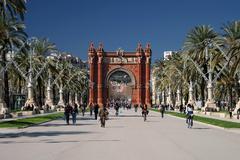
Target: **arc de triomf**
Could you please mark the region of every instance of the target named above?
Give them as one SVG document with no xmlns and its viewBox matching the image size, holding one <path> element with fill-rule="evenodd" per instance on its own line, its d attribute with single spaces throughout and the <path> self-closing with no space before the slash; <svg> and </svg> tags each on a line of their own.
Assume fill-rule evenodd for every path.
<svg viewBox="0 0 240 160">
<path fill-rule="evenodd" d="M 120 49 L 114 52 L 105 52 L 101 43 L 97 49 L 95 49 L 93 43 L 91 43 L 88 52 L 90 72 L 89 97 L 89 103 L 98 103 L 100 107 L 104 105 L 108 100 L 115 99 L 123 99 L 129 101 L 133 104 L 146 104 L 151 107 L 150 82 L 151 53 L 152 53 L 151 49 L 150 44 L 146 45 L 145 49 L 143 49 L 141 44 L 138 44 L 137 48 L 135 52 L 125 52 Z"/>
</svg>

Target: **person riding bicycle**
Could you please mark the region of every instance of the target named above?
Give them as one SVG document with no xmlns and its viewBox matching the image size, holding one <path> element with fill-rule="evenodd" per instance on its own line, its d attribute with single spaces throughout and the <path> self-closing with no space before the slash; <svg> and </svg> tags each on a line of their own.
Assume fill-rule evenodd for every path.
<svg viewBox="0 0 240 160">
<path fill-rule="evenodd" d="M 147 116 L 149 111 L 148 112 L 147 105 L 145 103 L 142 108 L 142 114 L 144 118 L 144 122 L 145 121 L 147 120 Z"/>
<path fill-rule="evenodd" d="M 190 104 L 188 104 L 186 110 L 187 117 L 186 118 L 186 123 L 188 124 L 188 128 L 192 128 L 193 124 L 193 106 Z"/>
</svg>

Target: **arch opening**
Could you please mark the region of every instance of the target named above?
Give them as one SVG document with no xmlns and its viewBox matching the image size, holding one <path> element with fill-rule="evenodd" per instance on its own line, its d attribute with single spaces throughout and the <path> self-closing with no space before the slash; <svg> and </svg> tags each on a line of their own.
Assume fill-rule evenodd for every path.
<svg viewBox="0 0 240 160">
<path fill-rule="evenodd" d="M 133 90 L 135 86 L 135 79 L 132 73 L 126 70 L 122 69 L 116 69 L 114 70 L 108 74 L 107 78 L 108 98 L 110 100 L 118 100 L 127 101 L 130 103 L 132 102 Z"/>
</svg>

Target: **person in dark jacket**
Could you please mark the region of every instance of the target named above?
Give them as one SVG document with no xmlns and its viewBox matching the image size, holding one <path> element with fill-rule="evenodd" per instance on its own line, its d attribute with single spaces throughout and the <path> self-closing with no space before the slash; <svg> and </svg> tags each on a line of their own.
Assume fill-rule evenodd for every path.
<svg viewBox="0 0 240 160">
<path fill-rule="evenodd" d="M 78 106 L 75 102 L 74 107 L 72 110 L 72 120 L 74 126 L 76 123 L 76 119 L 78 112 Z"/>
<path fill-rule="evenodd" d="M 95 103 L 94 108 L 95 120 L 97 120 L 98 112 L 99 106 L 100 105 L 96 104 Z"/>
<path fill-rule="evenodd" d="M 240 107 L 237 111 L 237 119 L 239 119 L 240 113 Z"/>
<path fill-rule="evenodd" d="M 164 118 L 165 106 L 164 105 L 160 105 L 160 109 L 161 117 Z"/>
<path fill-rule="evenodd" d="M 64 110 L 65 119 L 68 126 L 69 124 L 70 115 L 72 112 L 72 107 L 68 104 L 65 105 L 67 106 L 64 108 L 65 112 Z"/>
</svg>

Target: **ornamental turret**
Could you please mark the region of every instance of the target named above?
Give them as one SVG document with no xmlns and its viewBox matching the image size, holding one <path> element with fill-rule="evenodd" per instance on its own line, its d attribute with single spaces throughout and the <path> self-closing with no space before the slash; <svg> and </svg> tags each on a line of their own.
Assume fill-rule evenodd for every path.
<svg viewBox="0 0 240 160">
<path fill-rule="evenodd" d="M 136 50 L 136 54 L 137 56 L 142 57 L 144 52 L 143 48 L 142 47 L 141 42 L 140 44 L 139 42 Z"/>
<path fill-rule="evenodd" d="M 88 55 L 92 57 L 94 57 L 96 54 L 96 50 L 95 50 L 93 42 L 91 42 L 88 50 Z"/>
<path fill-rule="evenodd" d="M 150 57 L 152 52 L 150 43 L 147 43 L 145 50 L 145 55 L 146 57 Z"/>
</svg>

